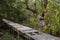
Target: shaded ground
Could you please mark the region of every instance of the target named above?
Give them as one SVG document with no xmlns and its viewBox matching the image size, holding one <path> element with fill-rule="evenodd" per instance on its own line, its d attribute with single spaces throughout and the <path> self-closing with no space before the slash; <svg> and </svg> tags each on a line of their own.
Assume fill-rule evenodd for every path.
<svg viewBox="0 0 60 40">
<path fill-rule="evenodd" d="M 4 24 L 5 23 L 0 22 L 0 40 L 21 40 L 23 39 L 14 32 L 13 34 L 12 30 L 8 30 L 10 29 L 6 27 L 8 26 Z"/>
<path fill-rule="evenodd" d="M 22 40 L 22 38 L 21 37 L 16 35 L 17 36 L 13 36 L 16 34 L 10 33 L 5 29 L 0 28 L 0 40 Z"/>
<path fill-rule="evenodd" d="M 4 29 L 0 29 L 0 40 L 16 40 L 16 38 L 15 38 L 5 30 Z"/>
</svg>

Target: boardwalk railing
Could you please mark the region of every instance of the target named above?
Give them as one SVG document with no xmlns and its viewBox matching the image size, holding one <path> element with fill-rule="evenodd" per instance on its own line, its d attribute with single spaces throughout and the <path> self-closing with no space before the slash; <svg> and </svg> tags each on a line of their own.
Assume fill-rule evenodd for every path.
<svg viewBox="0 0 60 40">
<path fill-rule="evenodd" d="M 17 33 L 28 39 L 29 40 L 60 40 L 60 38 L 52 36 L 48 34 L 38 32 L 38 30 L 35 30 L 31 28 L 24 26 L 14 22 L 4 19 L 3 20 L 6 24 L 10 26 L 17 32 L 19 32 Z"/>
</svg>

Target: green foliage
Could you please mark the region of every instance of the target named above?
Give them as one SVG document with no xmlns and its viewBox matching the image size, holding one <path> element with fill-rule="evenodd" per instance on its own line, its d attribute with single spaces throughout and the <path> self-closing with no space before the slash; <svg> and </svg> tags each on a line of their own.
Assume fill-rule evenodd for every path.
<svg viewBox="0 0 60 40">
<path fill-rule="evenodd" d="M 24 40 L 18 35 L 16 39 L 17 40 Z"/>
<path fill-rule="evenodd" d="M 9 33 L 7 33 L 5 34 L 3 39 L 6 40 L 11 40 L 11 35 L 10 37 Z"/>
<path fill-rule="evenodd" d="M 45 30 L 45 32 L 52 34 L 52 35 L 57 35 L 60 28 L 59 27 L 60 23 L 59 20 L 60 20 L 59 17 L 60 17 L 60 14 L 59 13 L 60 13 L 60 5 L 55 0 L 52 1 L 52 0 L 50 0 L 48 1 L 48 4 L 46 9 L 46 13 L 45 13 L 45 22 L 48 23 L 48 26 L 44 29 Z M 59 15 L 59 16 L 58 16 Z"/>
<path fill-rule="evenodd" d="M 13 36 L 7 32 L 6 33 L 0 32 L 0 40 L 23 40 L 19 35 L 15 38 L 13 37 L 15 36 Z"/>
<path fill-rule="evenodd" d="M 36 1 L 34 2 L 32 2 L 32 0 L 31 1 L 27 0 L 21 0 L 23 1 L 19 0 L 21 1 L 15 0 L 4 0 L 6 1 L 3 0 L 1 1 L 0 2 L 0 6 L 1 4 L 0 9 L 1 9 L 0 12 L 0 18 L 5 18 L 19 23 L 24 23 L 25 21 L 27 25 L 28 24 L 32 26 L 34 28 L 39 28 L 36 26 L 38 26 L 40 14 L 43 10 L 45 13 L 45 21 L 44 19 L 45 23 L 49 24 L 44 28 L 44 32 L 49 33 L 55 35 L 57 35 L 58 30 L 59 32 L 60 26 L 59 28 L 60 24 L 60 3 L 57 3 L 56 0 L 48 0 L 48 3 L 47 8 L 44 8 L 44 4 L 43 6 L 44 2 L 44 0 L 38 1 L 40 0 L 34 0 Z M 37 6 L 37 12 L 39 12 L 35 14 L 37 14 L 35 18 L 33 15 L 36 15 L 34 14 L 30 11 L 27 10 L 26 7 L 27 2 L 29 6 L 31 9 L 34 9 L 34 3 L 36 2 Z"/>
<path fill-rule="evenodd" d="M 30 24 L 35 30 L 36 24 L 36 18 L 31 18 L 29 24 L 30 22 Z"/>
</svg>

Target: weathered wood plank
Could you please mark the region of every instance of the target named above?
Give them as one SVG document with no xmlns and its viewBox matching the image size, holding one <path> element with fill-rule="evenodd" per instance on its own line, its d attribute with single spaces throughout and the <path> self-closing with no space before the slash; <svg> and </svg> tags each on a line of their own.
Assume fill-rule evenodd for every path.
<svg viewBox="0 0 60 40">
<path fill-rule="evenodd" d="M 52 36 L 51 35 L 40 32 L 37 31 L 39 30 L 35 30 L 31 28 L 21 25 L 17 23 L 12 22 L 5 19 L 3 19 L 4 22 L 9 25 L 13 27 L 11 28 L 14 28 L 14 30 L 18 31 L 20 35 L 24 36 L 25 37 L 30 40 L 60 40 L 60 38 Z"/>
</svg>

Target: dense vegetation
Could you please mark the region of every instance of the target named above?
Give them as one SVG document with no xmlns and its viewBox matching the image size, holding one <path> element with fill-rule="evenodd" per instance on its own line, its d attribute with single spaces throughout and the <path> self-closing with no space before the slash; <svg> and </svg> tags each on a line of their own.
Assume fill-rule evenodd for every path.
<svg viewBox="0 0 60 40">
<path fill-rule="evenodd" d="M 23 40 L 18 34 L 15 38 L 14 35 L 10 33 L 5 29 L 0 29 L 0 40 Z"/>
<path fill-rule="evenodd" d="M 49 1 L 45 0 L 32 0 L 34 1 L 30 0 L 0 0 L 0 19 L 5 18 L 12 21 L 19 23 L 24 25 L 29 26 L 35 29 L 36 29 L 40 28 L 38 26 L 40 25 L 38 25 L 40 21 L 39 20 L 41 12 L 44 12 L 45 16 L 44 15 L 44 20 L 47 25 L 45 26 L 43 32 L 45 32 L 53 35 L 58 36 L 60 35 L 60 18 L 59 20 L 60 16 L 60 13 L 59 15 L 60 11 L 60 3 L 55 0 L 47 0 Z M 45 4 L 47 5 L 44 5 Z"/>
</svg>

